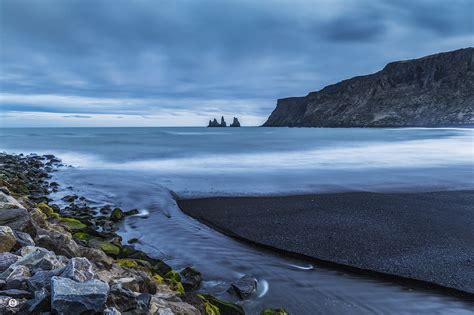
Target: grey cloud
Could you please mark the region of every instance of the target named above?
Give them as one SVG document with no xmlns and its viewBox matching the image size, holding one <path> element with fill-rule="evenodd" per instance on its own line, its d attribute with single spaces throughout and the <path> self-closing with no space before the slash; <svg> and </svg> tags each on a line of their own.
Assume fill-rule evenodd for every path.
<svg viewBox="0 0 474 315">
<path fill-rule="evenodd" d="M 469 0 L 437 1 L 394 1 L 362 0 L 358 1 L 298 0 L 294 1 L 206 0 L 201 1 L 169 0 L 160 1 L 90 0 L 3 0 L 0 4 L 0 88 L 2 93 L 21 94 L 49 94 L 98 98 L 111 98 L 124 100 L 121 106 L 106 104 L 96 107 L 66 107 L 60 104 L 28 104 L 0 103 L 0 111 L 32 111 L 34 106 L 41 111 L 88 114 L 97 113 L 146 115 L 148 111 L 190 110 L 195 112 L 229 110 L 265 116 L 271 112 L 275 98 L 303 94 L 347 77 L 376 71 L 387 62 L 466 46 L 472 33 L 472 5 Z"/>
</svg>

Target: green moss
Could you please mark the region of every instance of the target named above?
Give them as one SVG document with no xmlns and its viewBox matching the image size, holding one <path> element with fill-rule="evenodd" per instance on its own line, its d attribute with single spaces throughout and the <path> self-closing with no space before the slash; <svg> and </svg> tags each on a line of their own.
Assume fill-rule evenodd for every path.
<svg viewBox="0 0 474 315">
<path fill-rule="evenodd" d="M 77 232 L 73 234 L 73 237 L 79 240 L 86 241 L 90 240 L 92 237 L 92 236 L 84 232 Z"/>
<path fill-rule="evenodd" d="M 181 282 L 181 278 L 179 273 L 173 270 L 169 271 L 169 272 L 165 274 L 165 278 L 174 280 L 178 282 Z"/>
<path fill-rule="evenodd" d="M 204 304 L 206 315 L 220 315 L 220 312 L 218 307 L 214 305 L 207 301 L 202 303 L 204 303 Z"/>
<path fill-rule="evenodd" d="M 61 216 L 57 213 L 53 212 L 55 213 L 53 213 L 48 217 L 53 218 L 59 220 L 61 219 Z"/>
<path fill-rule="evenodd" d="M 117 222 L 123 219 L 124 218 L 124 214 L 122 210 L 120 208 L 116 208 L 111 212 L 110 219 L 111 221 L 116 222 Z"/>
<path fill-rule="evenodd" d="M 185 293 L 184 287 L 183 287 L 182 283 L 173 279 L 165 279 L 166 282 L 172 290 L 176 291 L 179 293 L 184 295 Z"/>
<path fill-rule="evenodd" d="M 80 230 L 86 228 L 86 225 L 82 223 L 82 222 L 76 219 L 70 218 L 62 218 L 61 217 L 60 222 L 67 227 L 72 230 Z"/>
<path fill-rule="evenodd" d="M 138 267 L 138 263 L 134 260 L 130 259 L 118 259 L 117 262 L 120 266 L 130 268 L 136 268 Z"/>
<path fill-rule="evenodd" d="M 37 203 L 37 207 L 45 214 L 49 217 L 54 213 L 54 211 L 50 206 L 43 202 L 38 204 Z"/>
<path fill-rule="evenodd" d="M 277 308 L 279 309 L 266 309 L 264 310 L 259 314 L 264 315 L 289 315 L 289 314 L 286 310 L 282 308 Z"/>
<path fill-rule="evenodd" d="M 157 274 L 154 274 L 156 275 L 152 275 L 154 276 L 152 277 L 154 281 L 158 284 L 163 284 L 164 282 L 164 278 Z"/>
<path fill-rule="evenodd" d="M 242 308 L 238 305 L 220 300 L 211 295 L 207 294 L 198 294 L 197 296 L 202 300 L 204 304 L 208 303 L 218 308 L 219 312 L 219 313 L 216 314 L 239 314 L 243 315 L 245 314 Z M 206 311 L 207 313 L 207 308 Z"/>
<path fill-rule="evenodd" d="M 99 246 L 106 254 L 114 255 L 118 255 L 120 253 L 120 249 L 118 246 L 108 243 L 100 243 Z"/>
</svg>

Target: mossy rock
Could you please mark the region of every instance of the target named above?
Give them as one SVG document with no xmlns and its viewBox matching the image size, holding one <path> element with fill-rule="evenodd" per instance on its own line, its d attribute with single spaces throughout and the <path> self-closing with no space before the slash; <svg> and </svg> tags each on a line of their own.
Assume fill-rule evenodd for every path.
<svg viewBox="0 0 474 315">
<path fill-rule="evenodd" d="M 120 251 L 120 247 L 117 246 L 109 243 L 104 243 L 106 242 L 98 244 L 100 245 L 98 246 L 107 254 L 115 256 L 119 255 Z"/>
<path fill-rule="evenodd" d="M 153 279 L 157 284 L 161 284 L 165 283 L 164 278 L 158 274 L 154 274 L 152 278 L 153 278 Z"/>
<path fill-rule="evenodd" d="M 158 274 L 161 276 L 165 276 L 168 272 L 172 270 L 171 267 L 161 260 L 152 258 L 146 254 L 140 251 L 136 250 L 131 246 L 127 245 L 123 245 L 121 253 L 119 258 L 125 258 L 149 262 L 151 266 L 149 269 L 154 273 Z"/>
<path fill-rule="evenodd" d="M 185 294 L 185 291 L 183 286 L 182 283 L 173 279 L 165 279 L 166 283 L 168 284 L 171 289 L 183 295 Z"/>
<path fill-rule="evenodd" d="M 92 237 L 92 236 L 87 233 L 83 232 L 77 232 L 73 234 L 73 237 L 76 239 L 84 241 L 88 241 L 93 238 Z"/>
<path fill-rule="evenodd" d="M 117 222 L 123 219 L 124 218 L 124 214 L 122 210 L 120 208 L 116 208 L 114 209 L 113 209 L 110 216 L 110 220 L 114 222 Z"/>
<path fill-rule="evenodd" d="M 55 220 L 60 220 L 61 218 L 61 216 L 57 213 L 56 212 L 52 213 L 49 217 L 50 218 L 57 219 Z"/>
<path fill-rule="evenodd" d="M 221 314 L 218 307 L 215 305 L 214 305 L 207 301 L 203 301 L 204 307 L 206 314 L 207 315 L 219 315 Z"/>
<path fill-rule="evenodd" d="M 120 266 L 130 268 L 137 268 L 139 266 L 137 262 L 135 260 L 131 259 L 118 259 L 117 262 Z"/>
<path fill-rule="evenodd" d="M 86 225 L 80 221 L 76 219 L 70 218 L 61 218 L 60 220 L 61 224 L 67 227 L 72 230 L 80 230 L 86 228 Z"/>
<path fill-rule="evenodd" d="M 208 303 L 218 308 L 219 313 L 215 313 L 215 310 L 215 309 L 210 307 L 206 307 L 206 311 L 207 313 L 208 309 L 214 311 L 214 313 L 210 313 L 213 315 L 216 314 L 223 315 L 245 315 L 245 313 L 242 308 L 241 306 L 231 303 L 220 300 L 211 295 L 207 294 L 198 294 L 197 296 L 202 300 L 205 305 Z"/>
<path fill-rule="evenodd" d="M 259 314 L 264 315 L 289 315 L 289 314 L 286 310 L 282 308 L 277 308 L 279 309 L 266 309 L 260 312 L 262 313 Z"/>
<path fill-rule="evenodd" d="M 170 271 L 165 274 L 165 278 L 174 280 L 178 282 L 181 282 L 181 277 L 179 273 L 173 270 Z"/>
</svg>

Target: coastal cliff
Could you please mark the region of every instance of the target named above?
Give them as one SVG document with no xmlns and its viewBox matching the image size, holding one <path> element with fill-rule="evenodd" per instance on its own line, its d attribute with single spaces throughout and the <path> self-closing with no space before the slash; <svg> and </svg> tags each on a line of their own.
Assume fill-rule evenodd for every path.
<svg viewBox="0 0 474 315">
<path fill-rule="evenodd" d="M 418 59 L 388 63 L 380 72 L 364 76 L 355 77 L 310 93 L 306 96 L 279 99 L 275 109 L 263 126 L 268 127 L 436 127 L 459 126 L 474 126 L 473 108 L 474 104 L 474 49 L 472 47 L 428 56 Z"/>
</svg>

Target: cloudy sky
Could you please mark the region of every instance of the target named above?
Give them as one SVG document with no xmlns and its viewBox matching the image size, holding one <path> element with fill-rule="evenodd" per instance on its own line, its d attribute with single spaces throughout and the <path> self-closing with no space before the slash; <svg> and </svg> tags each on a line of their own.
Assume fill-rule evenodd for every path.
<svg viewBox="0 0 474 315">
<path fill-rule="evenodd" d="M 202 125 L 215 115 L 239 116 L 244 125 L 260 125 L 273 109 L 277 98 L 302 95 L 349 77 L 378 71 L 389 61 L 414 58 L 438 52 L 473 46 L 474 40 L 473 22 L 474 0 L 433 1 L 429 0 L 270 0 L 266 1 L 244 0 L 70 0 L 0 0 L 0 126 L 147 126 Z"/>
</svg>

